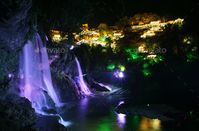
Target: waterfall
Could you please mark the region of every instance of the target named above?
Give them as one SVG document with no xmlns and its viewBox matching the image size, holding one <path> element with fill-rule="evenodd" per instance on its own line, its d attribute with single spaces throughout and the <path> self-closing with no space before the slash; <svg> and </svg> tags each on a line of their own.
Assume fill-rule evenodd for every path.
<svg viewBox="0 0 199 131">
<path fill-rule="evenodd" d="M 81 92 L 85 95 L 91 95 L 92 93 L 91 92 L 87 86 L 87 85 L 84 80 L 81 68 L 80 64 L 77 58 L 75 56 L 76 65 L 77 63 L 78 73 L 78 77 L 77 82 L 80 88 Z"/>
<path fill-rule="evenodd" d="M 23 50 L 20 60 L 20 86 L 21 96 L 26 98 L 32 103 L 32 107 L 38 112 L 42 110 L 42 108 L 50 108 L 51 106 L 49 99 L 47 99 L 47 97 L 49 98 L 50 97 L 56 106 L 60 106 L 61 104 L 53 86 L 51 76 L 48 58 L 47 51 L 43 44 L 39 34 L 36 34 L 34 40 L 30 41 L 27 42 L 24 47 Z"/>
<path fill-rule="evenodd" d="M 56 107 L 58 107 L 62 105 L 59 100 L 58 96 L 53 86 L 52 81 L 49 63 L 47 51 L 46 47 L 43 46 L 43 43 L 39 35 L 40 34 L 36 34 L 34 40 L 30 41 L 27 42 L 24 47 L 23 50 L 20 60 L 20 95 L 23 97 L 27 98 L 32 104 L 32 106 L 38 114 L 58 117 L 58 122 L 66 127 L 70 125 L 70 122 L 64 121 L 60 115 L 58 114 L 53 114 L 43 111 L 44 109 L 48 109 L 53 108 L 52 102 L 50 101 L 53 101 Z"/>
</svg>

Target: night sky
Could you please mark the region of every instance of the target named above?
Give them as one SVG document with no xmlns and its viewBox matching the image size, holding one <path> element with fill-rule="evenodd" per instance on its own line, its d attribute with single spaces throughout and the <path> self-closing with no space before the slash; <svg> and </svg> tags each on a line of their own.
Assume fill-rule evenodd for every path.
<svg viewBox="0 0 199 131">
<path fill-rule="evenodd" d="M 88 21 L 89 23 L 94 25 L 98 25 L 98 23 L 104 22 L 109 24 L 113 24 L 118 20 L 123 17 L 126 16 L 130 17 L 137 13 L 141 13 L 150 12 L 165 16 L 182 17 L 186 15 L 187 15 L 197 2 L 192 0 L 138 0 L 102 0 L 98 1 L 94 0 L 58 0 L 60 1 L 54 0 L 41 0 L 43 1 L 39 1 L 39 5 L 36 5 L 46 12 L 54 12 L 58 15 L 64 10 L 70 12 L 70 16 L 68 17 L 74 16 L 78 17 L 85 14 L 85 16 L 88 15 Z M 56 16 L 51 16 L 54 17 Z"/>
<path fill-rule="evenodd" d="M 113 0 L 101 0 L 104 1 L 104 6 L 106 6 L 105 10 L 100 10 L 101 7 L 103 7 L 103 4 L 100 5 L 95 7 L 95 13 L 97 17 L 93 18 L 94 19 L 101 21 L 110 22 L 109 21 L 111 20 L 108 19 L 112 19 L 111 21 L 114 21 L 122 17 L 123 16 L 132 16 L 137 13 L 143 13 L 147 12 L 158 13 L 156 14 L 167 16 L 182 17 L 188 13 L 191 9 L 193 7 L 194 7 L 195 2 L 188 0 L 116 0 L 116 2 L 113 2 Z M 91 1 L 94 3 L 96 2 L 93 0 L 89 0 Z"/>
</svg>

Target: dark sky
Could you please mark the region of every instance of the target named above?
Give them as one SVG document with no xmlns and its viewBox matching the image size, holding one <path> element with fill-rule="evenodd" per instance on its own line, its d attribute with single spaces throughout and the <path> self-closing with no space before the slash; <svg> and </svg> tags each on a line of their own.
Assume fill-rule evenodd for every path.
<svg viewBox="0 0 199 131">
<path fill-rule="evenodd" d="M 164 14 L 173 14 L 182 15 L 188 11 L 189 11 L 191 7 L 193 7 L 196 2 L 197 4 L 196 0 L 37 0 L 39 1 L 43 1 L 42 4 L 43 2 L 42 6 L 47 7 L 51 7 L 53 6 L 58 8 L 63 7 L 67 4 L 67 6 L 73 6 L 75 2 L 75 4 L 79 3 L 79 7 L 82 3 L 86 3 L 82 1 L 87 1 L 92 7 L 95 13 L 101 10 L 102 12 L 102 10 L 105 11 L 101 13 L 108 13 L 112 12 L 110 11 L 111 9 L 113 13 L 120 12 L 124 10 L 124 13 L 130 15 L 133 13 L 142 12 L 156 12 Z M 81 5 L 83 6 L 85 6 L 85 5 Z M 78 8 L 75 9 L 78 10 Z M 116 15 L 118 14 L 113 14 Z"/>
<path fill-rule="evenodd" d="M 91 2 L 95 7 L 94 6 L 95 17 L 98 17 L 98 20 L 103 21 L 103 20 L 106 21 L 106 19 L 113 19 L 112 21 L 116 20 L 118 18 L 116 17 L 127 16 L 132 16 L 137 13 L 150 12 L 156 13 L 162 15 L 171 16 L 178 17 L 176 16 L 182 17 L 188 13 L 195 4 L 196 2 L 189 0 L 100 0 L 100 4 L 96 5 L 95 3 L 97 3 L 96 0 L 90 0 Z"/>
<path fill-rule="evenodd" d="M 85 20 L 86 16 L 88 16 L 87 22 L 91 25 L 95 26 L 103 22 L 107 23 L 111 25 L 113 24 L 121 18 L 125 16 L 129 16 L 130 17 L 136 14 L 137 13 L 141 13 L 150 12 L 165 16 L 182 17 L 189 13 L 190 11 L 194 6 L 197 2 L 193 0 L 34 0 L 32 1 L 37 1 L 36 8 L 41 8 L 43 13 L 50 17 L 45 19 L 54 19 L 53 22 L 56 20 L 67 25 L 74 23 L 78 23 L 78 21 L 82 21 L 80 23 Z"/>
<path fill-rule="evenodd" d="M 142 11 L 146 11 L 159 12 L 165 14 L 179 14 L 184 13 L 188 10 L 193 6 L 194 2 L 190 0 L 125 0 L 125 1 L 129 1 L 126 4 L 128 8 L 134 8 L 136 12 L 137 10 L 138 12 Z M 133 1 L 134 1 L 136 2 L 134 3 Z"/>
</svg>

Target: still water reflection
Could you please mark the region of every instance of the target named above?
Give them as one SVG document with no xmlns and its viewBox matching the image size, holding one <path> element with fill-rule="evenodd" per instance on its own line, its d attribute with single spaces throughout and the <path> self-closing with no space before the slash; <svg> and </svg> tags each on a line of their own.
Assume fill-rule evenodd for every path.
<svg viewBox="0 0 199 131">
<path fill-rule="evenodd" d="M 111 98 L 106 98 L 100 97 L 98 98 L 93 98 L 89 99 L 87 98 L 83 99 L 75 106 L 69 110 L 64 113 L 65 118 L 73 122 L 73 126 L 69 127 L 69 131 L 162 131 L 161 126 L 161 121 L 157 119 L 151 119 L 144 117 L 136 115 L 137 116 L 129 116 L 125 114 L 118 114 L 114 111 L 114 107 L 120 102 Z"/>
<path fill-rule="evenodd" d="M 63 116 L 65 120 L 70 121 L 73 123 L 69 128 L 68 126 L 68 131 L 162 131 L 161 121 L 157 119 L 151 119 L 141 116 L 136 115 L 132 116 L 131 116 L 124 114 L 117 114 L 114 110 L 114 109 L 119 102 L 119 100 L 114 100 L 111 98 L 106 99 L 108 98 L 98 97 L 100 98 L 92 98 L 88 99 L 88 98 L 83 99 L 77 103 L 76 104 L 76 105 L 71 108 L 66 110 L 62 115 Z M 52 124 L 47 124 L 49 131 L 51 130 L 49 129 L 55 130 L 60 130 L 55 126 L 51 128 L 48 127 Z M 50 122 L 45 122 L 48 123 Z"/>
</svg>

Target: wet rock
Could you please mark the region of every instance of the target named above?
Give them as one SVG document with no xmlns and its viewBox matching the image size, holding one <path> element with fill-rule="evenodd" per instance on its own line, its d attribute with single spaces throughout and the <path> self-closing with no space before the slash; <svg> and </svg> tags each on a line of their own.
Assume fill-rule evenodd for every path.
<svg viewBox="0 0 199 131">
<path fill-rule="evenodd" d="M 110 91 L 106 86 L 101 84 L 94 81 L 92 81 L 91 87 L 95 89 L 96 91 L 103 92 L 109 92 Z"/>
<path fill-rule="evenodd" d="M 14 0 L 16 1 L 10 0 L 1 0 L 0 3 L 1 10 L 0 21 L 0 35 L 1 33 L 0 39 L 1 43 L 5 44 L 6 47 L 12 50 L 15 50 L 23 46 L 24 41 L 26 41 L 25 37 L 29 30 L 29 25 L 27 17 L 28 12 L 32 4 L 32 1 L 30 0 Z"/>
<path fill-rule="evenodd" d="M 58 89 L 60 93 L 61 99 L 64 100 L 70 101 L 71 100 L 79 99 L 82 97 L 84 97 L 82 93 L 80 91 L 80 87 L 79 87 L 77 82 L 78 76 L 78 71 L 77 66 L 75 61 L 75 57 L 74 53 L 69 50 L 70 49 L 65 49 L 65 53 L 63 54 L 57 54 L 59 57 L 52 62 L 51 67 L 51 71 L 53 78 L 53 82 L 57 84 L 55 85 L 60 88 Z"/>
<path fill-rule="evenodd" d="M 29 11 L 32 4 L 32 0 L 1 0 L 0 3 L 0 10 L 1 8 L 0 17 L 0 67 L 0 83 L 5 83 L 4 81 L 6 77 L 10 74 L 14 74 L 12 75 L 17 76 L 18 67 L 19 63 L 19 53 L 23 46 L 29 33 L 30 29 L 30 23 L 28 15 L 28 11 Z"/>
<path fill-rule="evenodd" d="M 0 101 L 0 116 L 1 116 L 0 120 L 0 124 L 1 130 L 17 130 L 15 131 L 22 130 L 36 130 L 34 127 L 34 126 L 36 119 L 36 115 L 34 110 L 31 106 L 30 102 L 26 99 L 13 94 L 9 94 L 7 95 L 1 96 Z"/>
<path fill-rule="evenodd" d="M 43 111 L 47 113 L 48 114 L 57 114 L 56 110 L 51 108 L 52 109 L 43 108 Z"/>
</svg>

